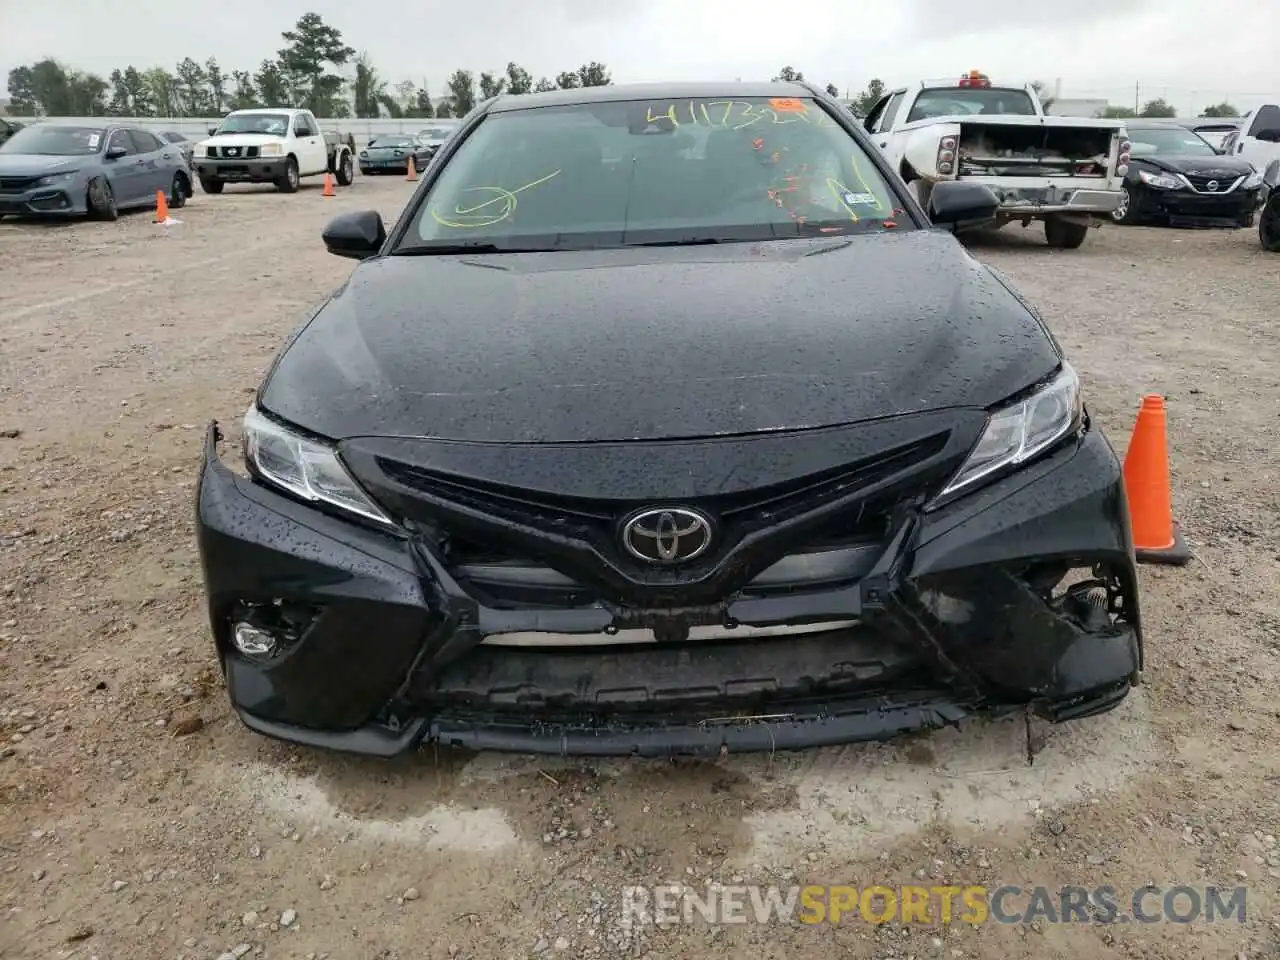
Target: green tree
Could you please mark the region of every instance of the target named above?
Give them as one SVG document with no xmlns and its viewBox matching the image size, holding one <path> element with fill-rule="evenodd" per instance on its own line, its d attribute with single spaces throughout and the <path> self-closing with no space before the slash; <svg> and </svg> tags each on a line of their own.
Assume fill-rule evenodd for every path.
<svg viewBox="0 0 1280 960">
<path fill-rule="evenodd" d="M 206 61 L 205 71 L 208 82 L 210 96 L 209 101 L 212 115 L 221 116 L 225 111 L 228 98 L 227 93 L 227 77 L 222 70 L 216 59 L 211 57 Z"/>
<path fill-rule="evenodd" d="M 416 116 L 424 118 L 431 118 L 435 116 L 435 110 L 427 88 L 425 85 L 417 90 L 417 95 Z"/>
<path fill-rule="evenodd" d="M 261 105 L 252 77 L 248 71 L 238 70 L 232 72 L 231 77 L 234 87 L 230 100 L 230 106 L 232 110 L 246 109 Z"/>
<path fill-rule="evenodd" d="M 1146 118 L 1173 118 L 1177 116 L 1175 108 L 1169 104 L 1162 98 L 1158 98 L 1145 103 L 1140 112 L 1139 116 Z"/>
<path fill-rule="evenodd" d="M 112 93 L 108 108 L 108 113 L 113 116 L 129 116 L 133 113 L 125 84 L 123 72 L 118 68 L 113 70 L 109 76 L 109 81 L 112 87 Z"/>
<path fill-rule="evenodd" d="M 885 92 L 885 84 L 878 78 L 872 78 L 867 86 L 854 100 L 854 113 L 860 117 L 866 117 L 883 96 Z"/>
<path fill-rule="evenodd" d="M 199 117 L 208 116 L 211 112 L 208 95 L 208 77 L 203 67 L 192 58 L 186 57 L 178 64 L 175 72 L 182 108 L 181 116 Z"/>
<path fill-rule="evenodd" d="M 803 81 L 804 77 L 803 73 L 795 70 L 789 65 L 782 67 L 777 75 L 772 78 L 774 82 L 783 81 L 794 82 Z"/>
<path fill-rule="evenodd" d="M 355 115 L 361 118 L 380 118 L 384 110 L 390 116 L 396 118 L 403 116 L 402 103 L 386 91 L 387 83 L 382 80 L 367 53 L 362 53 L 355 60 L 355 79 L 352 84 L 352 96 Z"/>
<path fill-rule="evenodd" d="M 410 80 L 406 80 L 396 85 L 394 100 L 396 110 L 387 109 L 391 117 L 406 117 L 411 118 L 416 115 L 417 95 L 417 85 Z"/>
<path fill-rule="evenodd" d="M 30 66 L 24 65 L 11 69 L 8 74 L 7 83 L 10 98 L 9 111 L 14 116 L 32 117 L 38 115 L 41 105 L 35 91 L 33 71 Z"/>
<path fill-rule="evenodd" d="M 162 117 L 175 117 L 181 115 L 181 103 L 178 81 L 164 69 L 156 67 L 146 71 L 141 75 L 149 97 L 154 106 L 155 115 Z"/>
<path fill-rule="evenodd" d="M 506 85 L 506 76 L 499 76 L 486 72 L 481 72 L 479 79 L 480 96 L 483 101 L 499 95 L 504 92 Z"/>
<path fill-rule="evenodd" d="M 143 73 L 130 64 L 124 71 L 123 79 L 131 107 L 131 115 L 139 117 L 151 116 L 155 115 L 155 106 Z"/>
<path fill-rule="evenodd" d="M 522 67 L 514 62 L 509 62 L 506 68 L 506 83 L 507 91 L 512 94 L 527 94 L 533 89 L 533 82 L 529 73 Z"/>
<path fill-rule="evenodd" d="M 266 107 L 292 106 L 287 82 L 278 63 L 270 60 L 264 60 L 253 78 L 253 85 L 257 88 L 259 104 Z"/>
<path fill-rule="evenodd" d="M 555 82 L 556 89 L 575 89 L 581 87 L 581 79 L 579 75 L 576 71 L 565 71 L 557 75 Z"/>
<path fill-rule="evenodd" d="M 839 98 L 840 92 L 837 86 L 832 83 L 828 83 L 825 88 L 826 93 L 833 98 Z"/>
<path fill-rule="evenodd" d="M 470 71 L 459 69 L 450 76 L 447 83 L 452 110 L 452 115 L 460 117 L 467 115 L 475 105 L 476 97 L 475 84 L 473 75 Z"/>
<path fill-rule="evenodd" d="M 580 67 L 577 71 L 580 85 L 584 87 L 606 86 L 612 83 L 609 72 L 604 64 L 593 61 Z"/>
<path fill-rule="evenodd" d="M 1126 119 L 1133 118 L 1137 115 L 1133 109 L 1129 107 L 1119 106 L 1109 106 L 1101 111 L 1100 117 L 1107 119 Z"/>
<path fill-rule="evenodd" d="M 287 45 L 278 52 L 281 72 L 287 77 L 297 102 L 320 117 L 330 117 L 336 114 L 345 79 L 330 68 L 341 68 L 355 56 L 355 50 L 344 43 L 340 31 L 324 23 L 319 14 L 306 12 L 297 22 L 294 29 L 281 33 Z"/>
<path fill-rule="evenodd" d="M 1231 104 L 1225 101 L 1218 104 L 1210 105 L 1204 108 L 1201 115 L 1205 117 L 1222 118 L 1238 118 L 1240 115 L 1238 109 Z"/>
<path fill-rule="evenodd" d="M 452 118 L 454 115 L 452 106 L 448 99 L 444 99 L 435 106 L 435 116 L 438 118 Z"/>
<path fill-rule="evenodd" d="M 533 92 L 548 92 L 557 89 L 556 83 L 545 77 L 539 79 L 533 88 Z"/>
</svg>

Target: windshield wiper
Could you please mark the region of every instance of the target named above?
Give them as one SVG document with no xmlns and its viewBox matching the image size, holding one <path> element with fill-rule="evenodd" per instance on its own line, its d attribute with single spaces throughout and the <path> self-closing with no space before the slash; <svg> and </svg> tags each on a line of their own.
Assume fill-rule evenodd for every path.
<svg viewBox="0 0 1280 960">
<path fill-rule="evenodd" d="M 531 253 L 554 252 L 557 248 L 547 247 L 518 247 L 500 246 L 490 242 L 475 241 L 463 243 L 413 246 L 399 248 L 393 251 L 391 255 L 418 256 L 441 255 Z"/>
</svg>

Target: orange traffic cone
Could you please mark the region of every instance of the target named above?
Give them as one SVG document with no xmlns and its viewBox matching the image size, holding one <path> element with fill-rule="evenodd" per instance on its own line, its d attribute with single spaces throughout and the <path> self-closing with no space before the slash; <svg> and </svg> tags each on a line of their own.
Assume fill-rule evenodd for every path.
<svg viewBox="0 0 1280 960">
<path fill-rule="evenodd" d="M 326 172 L 324 182 L 322 197 L 335 197 L 334 180 L 332 173 Z"/>
<path fill-rule="evenodd" d="M 1183 565 L 1190 561 L 1190 552 L 1183 540 L 1178 525 L 1172 518 L 1169 460 L 1166 431 L 1166 412 L 1164 398 L 1159 395 L 1148 395 L 1143 398 L 1123 466 L 1124 481 L 1136 558 L 1139 562 Z"/>
<path fill-rule="evenodd" d="M 156 190 L 156 209 L 154 223 L 159 224 L 163 224 L 167 222 L 169 218 L 167 199 L 163 190 Z"/>
<path fill-rule="evenodd" d="M 418 178 L 415 159 L 412 155 L 407 158 L 407 167 L 406 180 L 410 182 L 416 181 Z"/>
</svg>

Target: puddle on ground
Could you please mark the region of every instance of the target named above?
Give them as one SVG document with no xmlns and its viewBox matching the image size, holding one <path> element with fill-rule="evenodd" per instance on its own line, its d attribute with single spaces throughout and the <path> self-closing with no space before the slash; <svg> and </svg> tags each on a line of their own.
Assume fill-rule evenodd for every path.
<svg viewBox="0 0 1280 960">
<path fill-rule="evenodd" d="M 289 823 L 338 833 L 369 841 L 409 846 L 424 850 L 493 853 L 517 843 L 517 836 L 505 813 L 494 807 L 469 808 L 429 797 L 439 789 L 432 784 L 431 769 L 424 764 L 416 770 L 422 781 L 413 780 L 413 770 L 388 774 L 338 794 L 342 801 L 341 806 L 330 792 L 337 782 L 319 773 L 300 775 L 263 764 L 252 764 L 245 770 L 240 786 L 243 793 L 264 812 Z"/>
</svg>

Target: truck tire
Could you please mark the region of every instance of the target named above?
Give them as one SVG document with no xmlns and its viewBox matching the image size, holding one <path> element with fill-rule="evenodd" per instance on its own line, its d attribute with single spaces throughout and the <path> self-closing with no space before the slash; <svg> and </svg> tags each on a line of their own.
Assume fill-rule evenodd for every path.
<svg viewBox="0 0 1280 960">
<path fill-rule="evenodd" d="M 203 192 L 216 195 L 222 193 L 225 185 L 223 181 L 216 179 L 201 177 L 200 182 Z"/>
<path fill-rule="evenodd" d="M 352 154 L 347 150 L 344 149 L 339 151 L 337 161 L 337 168 L 335 172 L 336 180 L 338 185 L 343 187 L 351 185 L 354 179 L 354 163 Z"/>
<path fill-rule="evenodd" d="M 1046 242 L 1050 247 L 1064 249 L 1077 249 L 1082 245 L 1088 233 L 1089 226 L 1063 220 L 1056 217 L 1051 217 L 1045 220 L 1045 230 Z"/>
<path fill-rule="evenodd" d="M 279 192 L 291 194 L 297 192 L 299 185 L 299 172 L 296 159 L 292 155 L 286 159 L 285 174 L 274 182 Z"/>
</svg>

